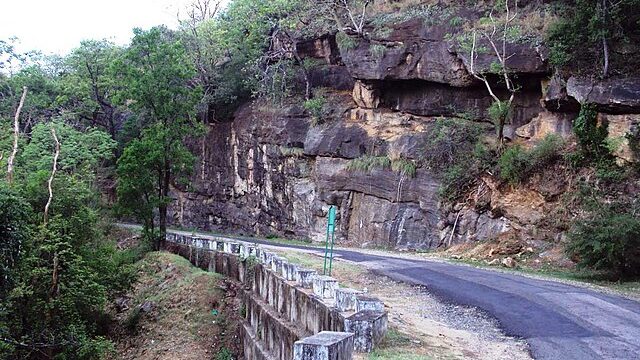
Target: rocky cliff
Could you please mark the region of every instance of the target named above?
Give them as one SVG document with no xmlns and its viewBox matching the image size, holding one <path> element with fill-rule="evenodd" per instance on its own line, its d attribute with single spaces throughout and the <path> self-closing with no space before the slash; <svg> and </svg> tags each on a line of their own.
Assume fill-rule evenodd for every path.
<svg viewBox="0 0 640 360">
<path fill-rule="evenodd" d="M 309 77 L 316 92 L 322 91 L 325 99 L 321 124 L 303 105 L 304 99 L 294 98 L 275 104 L 258 99 L 241 107 L 230 122 L 210 124 L 208 134 L 191 145 L 198 158 L 190 188 L 174 188 L 175 199 L 171 209 L 174 224 L 226 232 L 306 238 L 318 241 L 324 240 L 327 210 L 332 204 L 338 207 L 337 239 L 342 244 L 418 249 L 429 249 L 461 242 L 491 239 L 510 231 L 525 231 L 534 238 L 546 239 L 557 237 L 562 233 L 543 234 L 536 230 L 558 207 L 559 198 L 569 185 L 557 172 L 538 174 L 525 186 L 514 188 L 502 184 L 488 173 L 471 192 L 468 200 L 452 204 L 441 202 L 438 195 L 439 183 L 436 176 L 422 161 L 430 155 L 424 149 L 436 123 L 444 117 L 473 122 L 490 134 L 494 131 L 486 113 L 492 101 L 483 84 L 470 75 L 467 56 L 452 39 L 453 27 L 447 22 L 436 23 L 410 19 L 387 25 L 382 34 L 346 42 L 332 34 L 300 41 L 297 46 L 300 57 L 316 60 Z M 622 161 L 634 161 L 624 136 L 640 128 L 640 79 L 599 81 L 555 72 L 549 65 L 543 43 L 532 41 L 508 43 L 509 67 L 516 74 L 519 87 L 511 120 L 504 132 L 507 139 L 528 145 L 551 133 L 557 133 L 571 141 L 573 121 L 583 101 L 595 104 L 612 138 L 620 140 L 617 152 Z M 389 167 L 363 171 L 349 167 L 350 162 L 365 156 L 385 156 L 391 159 L 400 159 L 416 168 L 415 174 Z M 491 67 L 491 58 L 479 56 L 476 67 Z"/>
</svg>

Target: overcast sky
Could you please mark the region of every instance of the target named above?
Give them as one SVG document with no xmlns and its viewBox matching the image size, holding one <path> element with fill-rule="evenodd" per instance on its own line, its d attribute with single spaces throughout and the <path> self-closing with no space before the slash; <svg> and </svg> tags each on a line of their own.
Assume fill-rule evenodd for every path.
<svg viewBox="0 0 640 360">
<path fill-rule="evenodd" d="M 176 28 L 178 11 L 183 11 L 192 0 L 2 0 L 0 7 L 0 39 L 5 40 L 14 35 L 20 39 L 19 51 L 40 50 L 47 54 L 53 53 L 63 55 L 79 45 L 80 41 L 86 39 L 109 39 L 119 44 L 128 44 L 134 27 L 149 28 L 156 25 L 165 24 L 171 28 Z"/>
</svg>

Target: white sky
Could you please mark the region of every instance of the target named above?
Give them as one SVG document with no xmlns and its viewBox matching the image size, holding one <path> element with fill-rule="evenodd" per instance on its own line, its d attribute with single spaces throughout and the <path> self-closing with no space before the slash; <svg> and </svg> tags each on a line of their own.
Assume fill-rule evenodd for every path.
<svg viewBox="0 0 640 360">
<path fill-rule="evenodd" d="M 183 11 L 192 0 L 0 0 L 0 39 L 5 40 L 13 36 L 19 37 L 18 51 L 39 50 L 46 54 L 52 53 L 63 55 L 79 45 L 80 41 L 86 39 L 101 39 L 106 38 L 123 45 L 130 41 L 134 26 L 146 29 L 163 23 L 171 28 L 176 28 L 178 11 Z"/>
</svg>

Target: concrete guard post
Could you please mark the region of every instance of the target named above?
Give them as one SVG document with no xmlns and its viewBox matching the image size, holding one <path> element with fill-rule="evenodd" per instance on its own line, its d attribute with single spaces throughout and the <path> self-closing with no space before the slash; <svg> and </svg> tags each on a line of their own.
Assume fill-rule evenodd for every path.
<svg viewBox="0 0 640 360">
<path fill-rule="evenodd" d="M 384 303 L 380 300 L 374 297 L 369 296 L 362 294 L 355 296 L 355 311 L 358 312 L 368 310 L 370 311 L 383 312 L 385 311 L 384 307 Z"/>
<path fill-rule="evenodd" d="M 324 331 L 310 337 L 305 338 L 294 343 L 294 356 L 293 360 L 351 360 L 353 355 L 354 345 L 353 333 L 337 332 L 330 332 Z"/>
<path fill-rule="evenodd" d="M 364 293 L 358 290 L 347 288 L 338 288 L 335 293 L 336 301 L 336 306 L 338 310 L 342 312 L 353 311 L 356 309 L 357 296 L 361 295 Z"/>
<path fill-rule="evenodd" d="M 344 325 L 344 331 L 355 334 L 354 339 L 354 351 L 367 353 L 372 351 L 382 340 L 387 332 L 388 322 L 387 314 L 383 312 L 368 310 L 363 310 L 345 318 Z"/>
<path fill-rule="evenodd" d="M 317 271 L 299 268 L 298 269 L 296 273 L 296 280 L 297 282 L 301 287 L 309 289 L 313 287 L 313 281 L 315 277 L 316 275 L 317 277 Z"/>
<path fill-rule="evenodd" d="M 313 278 L 313 290 L 315 294 L 324 299 L 335 299 L 335 293 L 338 288 L 338 281 L 331 277 L 318 275 Z"/>
</svg>

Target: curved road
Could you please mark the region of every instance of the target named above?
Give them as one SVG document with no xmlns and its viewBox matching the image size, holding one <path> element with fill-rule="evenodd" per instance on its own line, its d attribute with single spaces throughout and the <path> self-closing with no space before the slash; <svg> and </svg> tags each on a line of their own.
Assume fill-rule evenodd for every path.
<svg viewBox="0 0 640 360">
<path fill-rule="evenodd" d="M 507 335 L 525 339 L 529 345 L 534 359 L 549 360 L 640 359 L 640 303 L 622 297 L 604 294 L 590 289 L 555 282 L 438 261 L 405 259 L 389 255 L 372 255 L 354 250 L 339 249 L 334 252 L 336 257 L 357 263 L 377 273 L 402 282 L 424 286 L 432 293 L 444 301 L 460 305 L 476 307 L 496 318 Z M 292 248 L 300 250 L 312 250 L 308 247 L 282 244 L 255 239 L 235 238 L 237 240 L 283 248 Z M 176 232 L 186 234 L 192 232 Z"/>
</svg>

